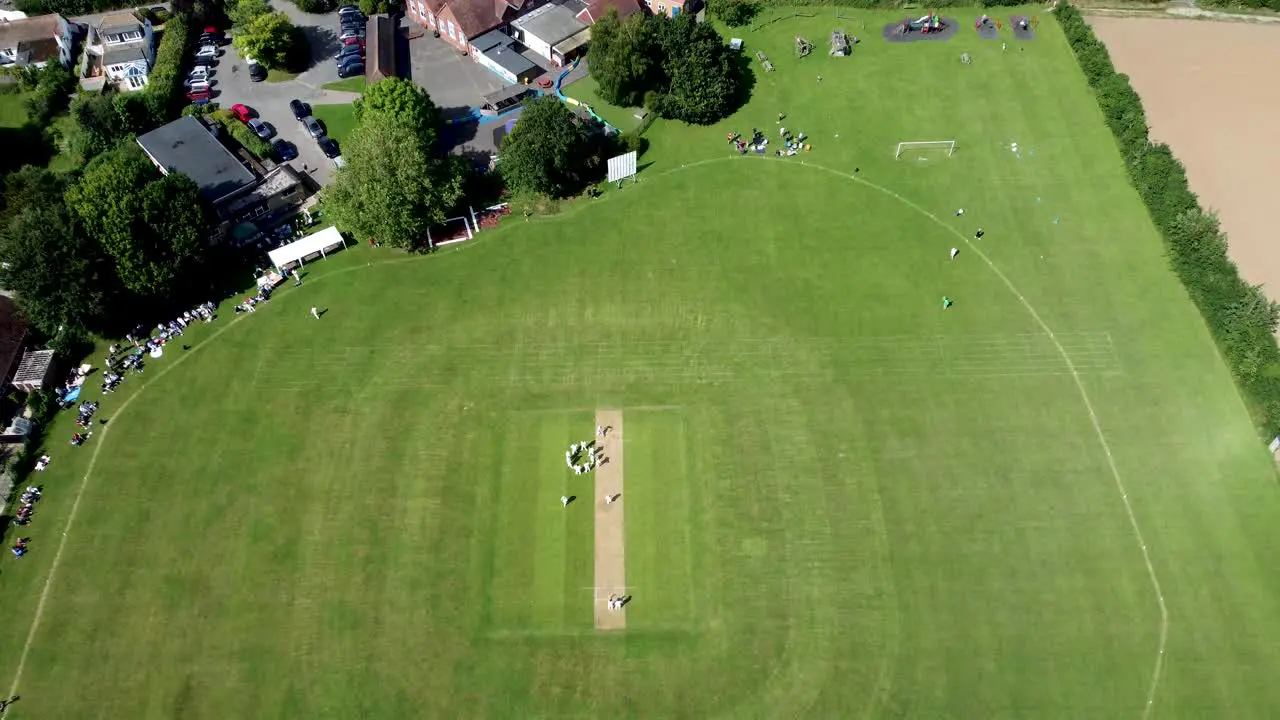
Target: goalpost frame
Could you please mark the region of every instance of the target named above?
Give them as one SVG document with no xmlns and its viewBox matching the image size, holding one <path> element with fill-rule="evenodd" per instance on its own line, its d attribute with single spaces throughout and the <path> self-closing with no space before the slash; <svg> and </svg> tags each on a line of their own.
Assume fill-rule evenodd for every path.
<svg viewBox="0 0 1280 720">
<path fill-rule="evenodd" d="M 898 143 L 895 152 L 895 159 L 899 158 L 906 149 L 916 148 L 923 149 L 932 149 L 945 150 L 948 158 L 952 155 L 956 144 L 954 140 L 940 140 L 938 141 L 910 141 Z"/>
</svg>

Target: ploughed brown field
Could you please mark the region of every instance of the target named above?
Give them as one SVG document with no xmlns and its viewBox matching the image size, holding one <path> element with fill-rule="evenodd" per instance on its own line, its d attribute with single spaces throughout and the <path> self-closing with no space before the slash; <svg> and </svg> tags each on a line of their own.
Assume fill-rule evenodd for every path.
<svg viewBox="0 0 1280 720">
<path fill-rule="evenodd" d="M 1274 82 L 1275 69 L 1280 67 L 1280 25 L 1153 18 L 1089 17 L 1089 22 L 1108 48 L 1118 71 L 1129 75 L 1146 108 L 1152 139 L 1169 144 L 1187 169 L 1191 186 L 1205 207 L 1217 211 L 1230 241 L 1230 253 L 1249 282 L 1264 284 L 1272 298 L 1280 298 L 1280 250 L 1274 218 L 1280 184 L 1280 146 L 1273 138 L 1280 111 L 1280 86 Z"/>
</svg>

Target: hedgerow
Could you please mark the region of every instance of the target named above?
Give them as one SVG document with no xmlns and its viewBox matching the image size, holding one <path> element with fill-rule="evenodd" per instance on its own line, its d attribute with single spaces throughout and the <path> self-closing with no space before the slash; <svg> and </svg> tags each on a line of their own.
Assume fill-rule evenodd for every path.
<svg viewBox="0 0 1280 720">
<path fill-rule="evenodd" d="M 1142 198 L 1153 221 L 1162 235 L 1173 269 L 1194 301 L 1243 395 L 1254 422 L 1265 439 L 1273 438 L 1280 429 L 1280 350 L 1274 336 L 1280 311 L 1259 287 L 1245 281 L 1229 257 L 1227 240 L 1216 217 L 1204 210 L 1189 187 L 1184 166 L 1175 158 L 1168 145 L 1150 142 L 1144 108 L 1126 76 L 1117 73 L 1105 46 L 1099 41 L 1076 8 L 1061 3 L 1055 14 L 1117 141 L 1132 183 Z"/>
</svg>

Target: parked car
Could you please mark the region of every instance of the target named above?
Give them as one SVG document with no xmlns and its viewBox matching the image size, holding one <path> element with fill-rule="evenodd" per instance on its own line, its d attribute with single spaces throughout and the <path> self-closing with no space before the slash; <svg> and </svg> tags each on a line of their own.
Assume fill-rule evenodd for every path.
<svg viewBox="0 0 1280 720">
<path fill-rule="evenodd" d="M 187 80 L 184 84 L 192 92 L 211 91 L 212 85 L 208 81 L 202 80 Z"/>
<path fill-rule="evenodd" d="M 338 16 L 349 15 L 358 15 L 363 17 L 363 12 L 355 5 L 344 5 L 337 9 Z"/>
<path fill-rule="evenodd" d="M 188 79 L 207 79 L 212 74 L 209 68 L 202 66 L 197 66 L 188 74 Z"/>
<path fill-rule="evenodd" d="M 255 113 L 248 106 L 238 103 L 231 106 L 230 109 L 231 114 L 238 120 L 242 122 L 247 122 L 254 117 Z"/>
<path fill-rule="evenodd" d="M 212 93 L 211 89 L 205 89 L 203 90 L 193 90 L 188 92 L 186 96 L 189 100 L 195 101 L 204 100 L 208 100 L 212 97 Z"/>
<path fill-rule="evenodd" d="M 267 79 L 267 69 L 258 64 L 254 63 L 249 65 L 249 74 L 251 82 L 261 82 Z"/>
<path fill-rule="evenodd" d="M 347 78 L 365 74 L 365 67 L 362 61 L 360 62 L 352 63 L 339 66 L 338 71 L 339 78 Z"/>
<path fill-rule="evenodd" d="M 205 45 L 195 52 L 194 57 L 198 59 L 201 58 L 216 58 L 219 52 L 217 46 Z"/>
<path fill-rule="evenodd" d="M 199 106 L 203 106 L 207 105 L 211 102 L 211 98 L 207 95 L 193 99 L 192 100 L 192 105 Z"/>
<path fill-rule="evenodd" d="M 318 138 L 317 143 L 324 154 L 329 158 L 334 158 L 340 156 L 340 151 L 337 142 L 326 136 Z"/>
<path fill-rule="evenodd" d="M 193 65 L 197 67 L 215 67 L 218 63 L 217 57 L 204 57 L 202 58 L 194 58 Z"/>
<path fill-rule="evenodd" d="M 366 35 L 366 29 L 362 26 L 357 28 L 353 26 L 342 29 L 339 39 L 343 41 L 353 38 L 363 39 Z"/>
<path fill-rule="evenodd" d="M 357 45 L 363 48 L 365 45 L 365 39 L 358 37 L 352 37 L 342 41 L 343 45 Z"/>
<path fill-rule="evenodd" d="M 364 48 L 357 45 L 347 45 L 349 46 L 344 46 L 335 54 L 334 58 L 341 64 L 345 58 L 352 57 L 358 57 L 362 58 L 364 55 Z"/>
<path fill-rule="evenodd" d="M 325 135 L 325 131 L 317 119 L 313 117 L 307 117 L 304 121 L 304 126 L 309 135 L 314 138 L 319 138 Z"/>
<path fill-rule="evenodd" d="M 279 161 L 282 162 L 298 158 L 298 153 L 297 148 L 291 143 L 282 139 L 277 139 L 272 144 L 274 157 Z"/>
<path fill-rule="evenodd" d="M 244 122 L 251 130 L 261 138 L 265 140 L 270 138 L 273 133 L 270 127 L 265 123 L 257 119 L 250 119 Z"/>
<path fill-rule="evenodd" d="M 296 120 L 302 121 L 306 118 L 311 115 L 311 109 L 307 104 L 298 99 L 292 99 L 289 104 L 292 113 Z"/>
</svg>

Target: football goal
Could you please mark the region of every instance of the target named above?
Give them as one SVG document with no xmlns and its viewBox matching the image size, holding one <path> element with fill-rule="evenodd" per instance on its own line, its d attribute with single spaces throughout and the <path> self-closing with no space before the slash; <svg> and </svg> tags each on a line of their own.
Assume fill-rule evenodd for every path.
<svg viewBox="0 0 1280 720">
<path fill-rule="evenodd" d="M 895 158 L 901 158 L 905 153 L 921 157 L 942 153 L 947 157 L 951 156 L 955 147 L 955 140 L 943 140 L 941 141 L 921 141 L 901 142 L 896 145 Z"/>
</svg>

